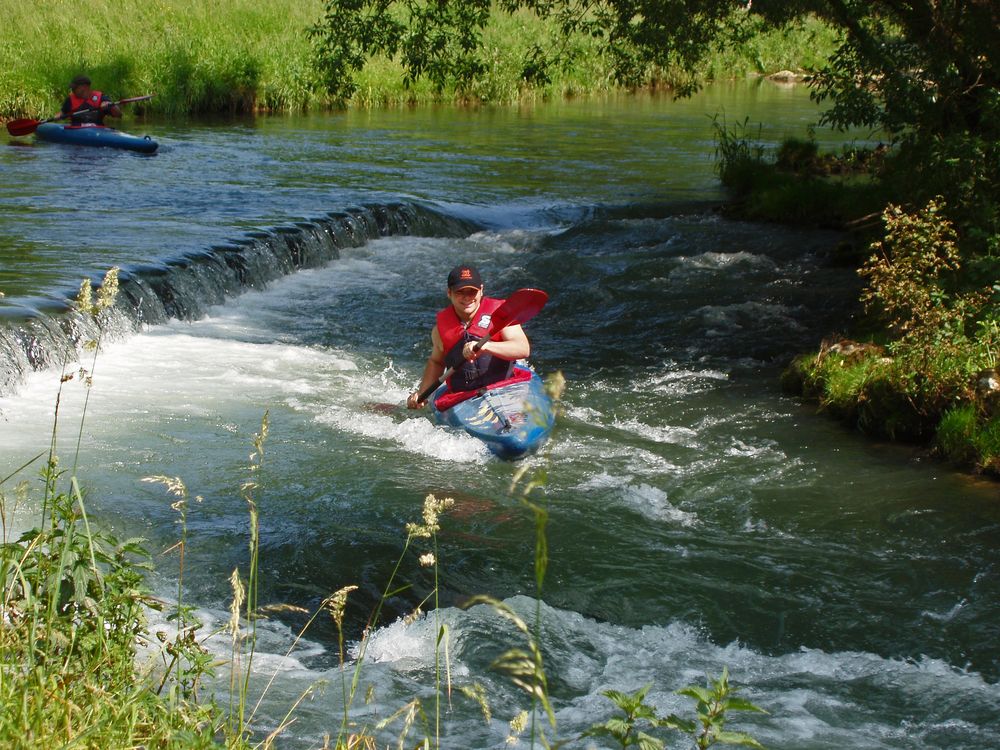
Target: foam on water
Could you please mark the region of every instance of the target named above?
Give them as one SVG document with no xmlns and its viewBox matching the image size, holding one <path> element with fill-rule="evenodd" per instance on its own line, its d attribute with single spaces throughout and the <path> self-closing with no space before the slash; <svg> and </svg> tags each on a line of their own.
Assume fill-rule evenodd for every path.
<svg viewBox="0 0 1000 750">
<path fill-rule="evenodd" d="M 708 369 L 693 370 L 680 367 L 668 361 L 657 373 L 648 375 L 634 382 L 633 387 L 634 392 L 642 392 L 647 391 L 672 396 L 686 396 L 718 388 L 720 384 L 728 381 L 729 377 L 728 373 L 714 369 Z"/>
<path fill-rule="evenodd" d="M 433 424 L 423 414 L 400 420 L 378 415 L 361 416 L 356 409 L 348 409 L 337 406 L 331 406 L 315 416 L 316 422 L 334 427 L 341 431 L 383 441 L 391 441 L 409 452 L 445 461 L 481 463 L 489 459 L 490 453 L 482 442 L 466 434 Z"/>
<path fill-rule="evenodd" d="M 681 510 L 669 502 L 667 492 L 655 487 L 643 483 L 638 485 L 629 484 L 624 487 L 622 493 L 625 504 L 654 520 L 667 522 L 687 527 L 697 524 L 697 514 Z"/>
<path fill-rule="evenodd" d="M 676 445 L 692 448 L 699 444 L 698 433 L 694 430 L 685 427 L 668 425 L 660 426 L 647 424 L 635 419 L 615 420 L 611 424 L 615 428 L 654 442 Z"/>
<path fill-rule="evenodd" d="M 669 275 L 669 279 L 674 282 L 688 282 L 691 276 L 698 274 L 722 272 L 737 277 L 754 272 L 774 273 L 777 267 L 776 263 L 769 257 L 744 251 L 727 253 L 712 251 L 696 255 L 680 257 L 677 261 L 678 265 Z"/>
<path fill-rule="evenodd" d="M 549 684 L 560 738 L 569 738 L 615 713 L 602 691 L 611 689 L 630 692 L 651 684 L 646 700 L 660 714 L 692 715 L 693 703 L 673 691 L 688 684 L 705 684 L 706 675 L 717 675 L 724 663 L 741 695 L 768 710 L 768 715 L 733 713 L 727 728 L 747 731 L 767 746 L 827 750 L 849 747 L 863 750 L 952 748 L 969 750 L 995 746 L 1000 740 L 1000 689 L 977 674 L 960 670 L 936 659 L 905 661 L 857 651 L 832 652 L 803 648 L 788 653 L 766 654 L 737 643 L 714 644 L 698 628 L 679 622 L 631 629 L 541 604 L 546 671 L 559 679 Z M 426 709 L 433 704 L 435 649 L 442 626 L 447 634 L 438 654 L 443 663 L 445 647 L 453 697 L 443 717 L 446 747 L 503 747 L 507 733 L 506 721 L 531 702 L 526 695 L 488 667 L 491 661 L 509 648 L 524 648 L 523 635 L 485 604 L 465 610 L 447 608 L 407 623 L 401 620 L 376 628 L 363 654 L 361 682 L 374 688 L 373 705 L 364 706 L 359 698 L 352 713 L 354 720 L 372 727 L 377 714 L 384 717 L 419 694 Z M 279 624 L 265 625 L 253 668 L 260 678 L 275 679 L 274 697 L 265 697 L 265 716 L 281 717 L 279 696 L 294 695 L 301 685 L 326 680 L 339 685 L 340 669 L 328 667 L 316 644 L 306 639 L 289 654 L 282 638 L 290 644 L 294 634 Z M 316 695 L 283 742 L 287 747 L 306 747 L 325 732 L 335 732 L 342 712 L 339 689 Z M 497 720 L 488 725 L 475 721 L 476 706 L 459 695 L 460 687 L 481 683 Z M 535 600 L 517 595 L 502 602 L 526 622 L 534 622 Z M 689 746 L 679 735 L 660 733 L 672 748 Z M 223 658 L 228 645 L 221 636 L 208 643 Z M 205 622 L 226 620 L 223 613 L 201 612 Z M 379 733 L 383 742 L 391 742 L 398 728 L 388 728 Z M 358 642 L 347 650 L 352 661 L 362 656 Z M 871 694 L 880 695 L 886 711 L 871 703 Z"/>
<path fill-rule="evenodd" d="M 794 331 L 803 331 L 803 325 L 795 316 L 796 311 L 784 304 L 753 301 L 747 301 L 726 305 L 707 305 L 692 311 L 692 316 L 697 317 L 705 328 L 705 335 L 712 336 L 728 335 L 749 328 L 755 330 L 763 326 L 785 328 Z"/>
</svg>

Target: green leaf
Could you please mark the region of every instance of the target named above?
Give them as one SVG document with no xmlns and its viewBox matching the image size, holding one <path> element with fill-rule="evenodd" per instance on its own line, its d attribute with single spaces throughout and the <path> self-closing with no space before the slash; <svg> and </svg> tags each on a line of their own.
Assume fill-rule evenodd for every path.
<svg viewBox="0 0 1000 750">
<path fill-rule="evenodd" d="M 610 736 L 621 739 L 628 733 L 630 726 L 628 722 L 620 717 L 613 717 L 600 724 L 593 725 L 584 732 L 584 736 Z"/>
<path fill-rule="evenodd" d="M 629 696 L 619 691 L 613 690 L 607 690 L 602 692 L 602 694 L 616 704 L 617 707 L 624 710 L 629 700 Z"/>
<path fill-rule="evenodd" d="M 657 726 L 665 727 L 677 730 L 687 734 L 693 734 L 697 729 L 697 725 L 695 721 L 681 718 L 673 714 L 667 717 L 656 721 Z"/>
<path fill-rule="evenodd" d="M 754 704 L 748 700 L 738 697 L 734 697 L 728 699 L 724 704 L 724 710 L 751 711 L 751 712 L 768 713 L 767 711 Z"/>
<path fill-rule="evenodd" d="M 691 685 L 676 691 L 677 694 L 689 697 L 703 703 L 709 703 L 713 700 L 714 696 L 712 692 L 706 688 Z"/>
<path fill-rule="evenodd" d="M 651 688 L 652 682 L 637 691 L 633 694 L 628 694 L 615 690 L 608 690 L 601 693 L 614 702 L 621 710 L 630 715 L 637 715 L 638 711 L 646 709 L 641 718 L 649 718 L 648 714 L 652 710 L 643 705 L 643 699 Z"/>
<path fill-rule="evenodd" d="M 663 741 L 650 735 L 640 732 L 637 738 L 637 744 L 640 750 L 663 750 L 664 746 Z"/>
<path fill-rule="evenodd" d="M 764 750 L 764 746 L 748 734 L 742 732 L 720 731 L 714 735 L 715 741 L 729 745 L 739 745 L 756 748 L 760 750 Z"/>
</svg>

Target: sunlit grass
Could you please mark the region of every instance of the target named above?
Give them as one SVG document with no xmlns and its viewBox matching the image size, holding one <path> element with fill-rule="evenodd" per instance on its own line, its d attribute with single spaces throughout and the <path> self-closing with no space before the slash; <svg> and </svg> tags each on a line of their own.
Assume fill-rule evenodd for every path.
<svg viewBox="0 0 1000 750">
<path fill-rule="evenodd" d="M 86 71 L 97 87 L 117 97 L 157 92 L 150 109 L 173 113 L 265 109 L 295 110 L 326 103 L 309 64 L 309 43 L 303 30 L 319 16 L 321 0 L 298 0 L 292 4 L 268 0 L 215 0 L 201 3 L 190 0 L 49 0 L 44 3 L 4 3 L 5 28 L 17 30 L 0 41 L 0 112 L 7 114 L 52 112 L 57 109 L 73 76 Z"/>
<path fill-rule="evenodd" d="M 959 466 L 984 470 L 994 475 L 1000 474 L 1000 417 L 984 415 L 975 404 L 963 404 L 948 411 L 943 417 L 938 427 L 935 443 L 937 448 L 946 459 Z"/>
<path fill-rule="evenodd" d="M 73 76 L 86 72 L 98 88 L 117 98 L 156 92 L 156 99 L 142 105 L 145 111 L 175 114 L 308 110 L 338 106 L 319 82 L 307 29 L 322 17 L 323 0 L 210 0 L 47 0 L 43 3 L 4 2 L 3 18 L 7 32 L 0 41 L 0 117 L 49 116 L 58 109 Z M 405 74 L 397 61 L 373 58 L 357 76 L 357 92 L 350 105 L 368 107 L 456 101 L 506 104 L 556 97 L 607 92 L 616 86 L 610 62 L 600 54 L 596 40 L 582 35 L 565 43 L 575 53 L 566 69 L 552 69 L 550 81 L 529 87 L 520 77 L 525 57 L 534 44 L 552 50 L 558 43 L 554 27 L 523 11 L 511 16 L 496 13 L 482 37 L 488 72 L 468 92 L 438 91 L 422 79 L 405 86 Z M 828 30 L 817 22 L 807 22 L 783 31 L 767 32 L 738 47 L 713 51 L 698 75 L 704 80 L 740 78 L 750 74 L 813 67 L 833 46 Z M 658 78 L 664 86 L 685 78 L 679 72 L 663 71 Z"/>
</svg>

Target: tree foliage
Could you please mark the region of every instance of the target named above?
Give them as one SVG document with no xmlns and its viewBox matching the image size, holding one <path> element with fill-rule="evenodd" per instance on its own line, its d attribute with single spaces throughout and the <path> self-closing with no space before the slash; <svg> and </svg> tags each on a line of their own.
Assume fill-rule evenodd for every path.
<svg viewBox="0 0 1000 750">
<path fill-rule="evenodd" d="M 331 91 L 346 100 L 354 91 L 353 77 L 370 57 L 381 55 L 400 59 L 409 81 L 424 76 L 440 89 L 453 84 L 459 91 L 468 90 L 487 67 L 482 55 L 482 33 L 493 10 L 509 14 L 528 12 L 553 23 L 558 32 L 550 45 L 536 44 L 523 62 L 522 79 L 526 85 L 546 82 L 554 66 L 570 67 L 580 51 L 567 41 L 576 34 L 600 40 L 602 50 L 611 61 L 620 84 L 638 87 L 656 77 L 658 69 L 674 66 L 692 70 L 714 43 L 744 40 L 752 30 L 734 12 L 740 7 L 731 0 L 648 0 L 625 2 L 604 2 L 587 0 L 374 0 L 327 0 L 323 17 L 311 30 L 320 68 Z"/>
<path fill-rule="evenodd" d="M 941 132 L 996 130 L 1000 53 L 1000 6 L 993 0 L 759 0 L 595 0 L 399 0 L 328 0 L 322 20 L 312 29 L 320 64 L 332 89 L 349 96 L 352 76 L 372 55 L 399 56 L 410 78 L 425 76 L 439 86 L 451 81 L 468 83 L 484 70 L 479 43 L 492 8 L 508 13 L 527 11 L 555 22 L 563 40 L 573 34 L 585 34 L 601 40 L 621 83 L 640 86 L 668 65 L 693 70 L 712 47 L 742 40 L 760 26 L 739 22 L 741 14 L 779 27 L 809 13 L 817 15 L 841 31 L 843 42 L 828 66 L 816 73 L 816 98 L 834 102 L 825 119 L 832 125 L 881 127 L 893 134 L 915 127 Z M 543 77 L 550 66 L 571 64 L 572 49 L 556 40 L 549 48 L 537 47 L 524 63 L 524 80 L 528 83 Z"/>
<path fill-rule="evenodd" d="M 843 30 L 845 40 L 830 63 L 815 80 L 817 99 L 832 99 L 833 105 L 825 120 L 837 126 L 875 126 L 896 134 L 912 129 L 941 134 L 960 132 L 995 133 L 1000 79 L 1000 6 L 992 0 L 865 0 L 826 0 L 815 7 L 822 17 Z"/>
<path fill-rule="evenodd" d="M 346 101 L 354 91 L 353 76 L 371 56 L 383 55 L 400 60 L 410 82 L 425 76 L 440 90 L 449 85 L 468 93 L 486 68 L 481 36 L 492 12 L 531 13 L 553 25 L 557 32 L 548 42 L 535 44 L 524 60 L 521 75 L 525 87 L 546 82 L 554 68 L 572 65 L 581 48 L 568 42 L 574 35 L 592 37 L 612 65 L 619 83 L 633 87 L 655 82 L 664 69 L 694 72 L 711 50 L 737 43 L 766 28 L 779 28 L 809 15 L 818 16 L 840 32 L 840 47 L 812 79 L 814 99 L 830 104 L 821 121 L 837 128 L 866 127 L 882 131 L 900 145 L 902 172 L 896 179 L 911 203 L 921 204 L 940 193 L 952 208 L 958 227 L 996 255 L 1000 251 L 1000 2 L 992 0 L 606 0 L 327 0 L 324 16 L 311 30 L 320 67 L 330 90 Z M 676 93 L 688 94 L 698 85 L 692 83 Z"/>
<path fill-rule="evenodd" d="M 842 30 L 843 42 L 827 66 L 818 72 L 813 82 L 815 99 L 833 103 L 822 121 L 837 127 L 865 126 L 880 129 L 901 144 L 895 185 L 911 204 L 922 204 L 939 194 L 945 196 L 958 226 L 979 251 L 1000 252 L 1000 72 L 1000 5 L 994 0 L 825 0 L 816 4 L 816 12 Z"/>
</svg>

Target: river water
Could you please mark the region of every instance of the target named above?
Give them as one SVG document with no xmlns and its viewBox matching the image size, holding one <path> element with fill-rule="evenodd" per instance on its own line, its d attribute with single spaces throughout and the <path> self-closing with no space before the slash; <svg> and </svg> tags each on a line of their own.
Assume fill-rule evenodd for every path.
<svg viewBox="0 0 1000 750">
<path fill-rule="evenodd" d="M 435 627 L 449 625 L 448 664 L 455 691 L 441 715 L 444 748 L 504 748 L 510 720 L 529 700 L 488 665 L 506 649 L 523 645 L 512 628 L 484 607 L 459 608 L 468 596 L 489 593 L 531 621 L 535 616 L 534 520 L 509 487 L 518 465 L 495 460 L 478 443 L 397 408 L 371 408 L 372 403 L 400 404 L 419 377 L 448 269 L 460 261 L 477 264 L 494 295 L 530 285 L 548 290 L 552 301 L 527 327 L 537 371 L 568 378 L 563 413 L 546 452 L 527 461 L 530 471 L 547 471 L 547 486 L 533 496 L 548 509 L 549 562 L 542 599 L 543 649 L 560 739 L 569 739 L 612 714 L 603 690 L 651 688 L 648 699 L 663 714 L 690 710 L 675 690 L 728 667 L 733 682 L 768 715 L 735 715 L 733 724 L 773 748 L 1000 748 L 1000 508 L 995 487 L 954 474 L 904 448 L 871 444 L 781 392 L 777 378 L 788 359 L 844 325 L 857 292 L 854 273 L 827 262 L 836 234 L 729 221 L 713 209 L 722 197 L 713 171 L 711 114 L 762 122 L 766 141 L 800 133 L 818 116 L 805 91 L 766 85 L 711 88 L 693 99 L 625 98 L 502 109 L 427 108 L 204 123 L 128 124 L 162 142 L 155 157 L 40 144 L 0 147 L 0 387 L 0 477 L 47 448 L 69 346 L 97 332 L 60 311 L 71 289 L 115 264 L 124 268 L 122 293 L 96 360 L 82 357 L 94 380 L 88 397 L 78 377 L 62 385 L 57 432 L 63 467 L 72 465 L 82 424 L 78 474 L 87 488 L 91 519 L 122 536 L 144 535 L 157 568 L 150 585 L 168 602 L 176 597 L 178 516 L 161 487 L 140 481 L 150 475 L 181 476 L 191 493 L 184 589 L 209 632 L 228 619 L 229 573 L 248 562 L 249 518 L 239 487 L 250 475 L 251 440 L 267 411 L 270 422 L 261 477 L 261 604 L 315 608 L 326 595 L 356 583 L 344 625 L 355 640 L 402 552 L 406 522 L 417 520 L 426 494 L 455 498 L 439 535 L 440 609 L 407 625 L 401 618 L 427 595 L 434 580 L 412 553 L 404 557 L 397 582 L 368 647 L 352 719 L 390 743 L 401 724 L 373 727 L 417 695 L 433 716 Z M 254 690 L 265 694 L 255 722 L 263 737 L 306 690 L 279 747 L 319 747 L 344 714 L 335 629 L 324 616 L 288 654 L 304 616 L 287 611 L 260 623 Z M 491 722 L 457 688 L 483 684 L 493 710 Z M 33 522 L 31 504 L 6 521 L 15 530 Z M 680 735 L 664 735 L 670 748 L 690 746 Z M 3 486 L 37 475 L 37 463 Z"/>
</svg>

